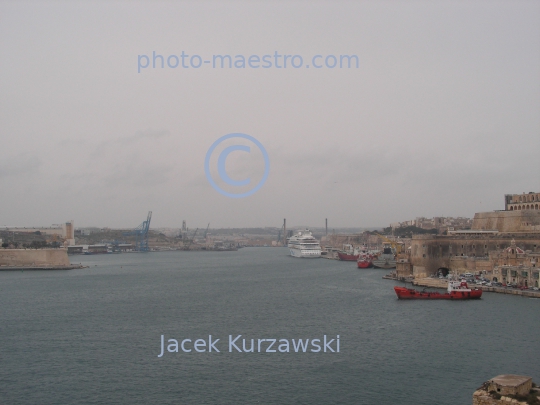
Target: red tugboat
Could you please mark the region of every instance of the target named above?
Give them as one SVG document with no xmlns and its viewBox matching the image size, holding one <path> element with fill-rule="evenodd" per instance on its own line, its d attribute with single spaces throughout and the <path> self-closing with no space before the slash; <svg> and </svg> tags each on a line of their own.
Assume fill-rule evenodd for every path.
<svg viewBox="0 0 540 405">
<path fill-rule="evenodd" d="M 369 268 L 373 266 L 372 261 L 373 257 L 370 255 L 365 253 L 361 255 L 360 256 L 357 261 L 357 267 L 360 268 Z"/>
<path fill-rule="evenodd" d="M 448 281 L 448 292 L 442 294 L 438 292 L 416 291 L 418 290 L 395 286 L 394 289 L 399 299 L 449 299 L 454 300 L 475 299 L 479 299 L 482 294 L 482 289 L 470 289 L 465 281 Z"/>
</svg>

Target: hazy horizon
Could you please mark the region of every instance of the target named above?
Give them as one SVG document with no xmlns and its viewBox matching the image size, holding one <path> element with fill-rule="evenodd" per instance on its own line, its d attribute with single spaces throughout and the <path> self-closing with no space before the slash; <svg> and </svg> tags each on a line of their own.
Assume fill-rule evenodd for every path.
<svg viewBox="0 0 540 405">
<path fill-rule="evenodd" d="M 73 219 L 76 227 L 134 228 L 152 211 L 152 228 L 179 227 L 185 219 L 191 227 L 281 227 L 282 221 L 323 226 L 326 217 L 330 228 L 379 227 L 420 217 L 448 216 L 473 218 L 474 213 L 503 209 L 504 194 L 540 191 L 540 18 L 540 3 L 531 1 L 413 2 L 122 2 L 0 2 L 0 105 L 0 186 L 3 194 L 0 225 L 45 226 Z M 268 152 L 270 164 L 268 180 L 255 194 L 245 198 L 229 198 L 217 192 L 205 178 L 205 154 L 217 139 L 229 133 L 246 133 L 259 141 Z M 306 65 L 321 55 L 356 55 L 359 68 L 276 68 L 215 68 L 204 64 L 199 68 L 170 68 L 166 64 L 182 53 L 211 60 L 214 55 L 301 55 Z M 232 152 L 225 166 L 233 179 L 259 181 L 263 159 L 254 153 Z M 154 52 L 164 57 L 165 67 L 139 69 L 138 62 Z"/>
</svg>

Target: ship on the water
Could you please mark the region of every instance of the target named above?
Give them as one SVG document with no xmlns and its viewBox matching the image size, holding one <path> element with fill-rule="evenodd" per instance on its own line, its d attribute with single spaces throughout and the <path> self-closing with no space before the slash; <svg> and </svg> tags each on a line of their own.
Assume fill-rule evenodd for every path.
<svg viewBox="0 0 540 405">
<path fill-rule="evenodd" d="M 394 253 L 392 250 L 390 243 L 383 243 L 383 252 L 376 257 L 372 262 L 374 267 L 379 268 L 387 269 L 396 268 L 396 261 Z"/>
<path fill-rule="evenodd" d="M 344 246 L 343 244 L 343 249 L 337 252 L 337 253 L 339 260 L 344 261 L 357 261 L 359 257 L 359 251 L 349 244 L 345 244 Z"/>
<path fill-rule="evenodd" d="M 364 253 L 365 254 L 360 254 L 360 255 L 357 261 L 357 267 L 360 268 L 368 268 L 373 267 L 373 258 L 370 254 Z"/>
<path fill-rule="evenodd" d="M 291 256 L 295 257 L 304 258 L 321 258 L 321 249 L 319 241 L 313 237 L 312 232 L 306 229 L 307 230 L 299 231 L 288 239 L 288 246 Z"/>
<path fill-rule="evenodd" d="M 482 289 L 470 289 L 465 281 L 449 281 L 448 284 L 447 292 L 442 294 L 438 292 L 424 291 L 416 291 L 418 290 L 403 287 L 395 286 L 394 289 L 397 295 L 398 299 L 450 299 L 455 300 L 478 299 L 482 296 Z"/>
</svg>

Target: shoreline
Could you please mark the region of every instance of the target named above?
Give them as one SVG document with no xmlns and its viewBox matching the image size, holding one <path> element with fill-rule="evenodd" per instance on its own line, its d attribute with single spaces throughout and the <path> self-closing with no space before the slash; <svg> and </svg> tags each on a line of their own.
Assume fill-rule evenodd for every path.
<svg viewBox="0 0 540 405">
<path fill-rule="evenodd" d="M 86 266 L 79 264 L 76 265 L 62 266 L 53 266 L 55 265 L 49 266 L 0 266 L 0 271 L 10 271 L 39 270 L 67 270 L 87 268 L 90 266 Z"/>
<path fill-rule="evenodd" d="M 474 287 L 481 289 L 485 292 L 492 292 L 496 293 L 505 294 L 515 295 L 532 298 L 540 298 L 540 291 L 528 290 L 530 289 L 525 290 L 503 287 L 490 287 L 483 285 L 474 285 Z M 427 278 L 421 278 L 423 279 L 414 280 L 411 282 L 413 286 L 443 289 L 447 289 L 447 282 L 443 280 Z M 381 278 L 385 279 L 403 282 L 404 284 L 411 281 L 403 281 L 386 275 Z"/>
</svg>

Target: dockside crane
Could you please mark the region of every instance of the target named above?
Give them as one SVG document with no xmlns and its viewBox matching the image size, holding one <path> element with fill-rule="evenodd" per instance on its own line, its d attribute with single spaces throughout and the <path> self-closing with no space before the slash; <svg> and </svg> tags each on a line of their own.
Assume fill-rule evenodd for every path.
<svg viewBox="0 0 540 405">
<path fill-rule="evenodd" d="M 208 225 L 204 234 L 204 239 L 206 240 L 207 235 L 209 228 L 210 223 L 208 223 Z"/>
<path fill-rule="evenodd" d="M 193 234 L 193 236 L 192 237 L 187 239 L 184 243 L 185 243 L 184 248 L 185 250 L 189 250 L 191 245 L 193 242 L 198 230 L 198 227 Z"/>
<path fill-rule="evenodd" d="M 124 236 L 136 236 L 136 241 L 135 250 L 141 252 L 149 252 L 148 239 L 148 234 L 152 215 L 152 211 L 148 212 L 147 220 L 140 225 L 132 231 L 123 233 Z"/>
<path fill-rule="evenodd" d="M 383 235 L 377 232 L 374 233 L 379 236 L 385 243 L 390 244 L 395 253 L 397 254 L 401 253 L 404 249 L 404 243 L 400 241 L 394 241 Z"/>
</svg>

